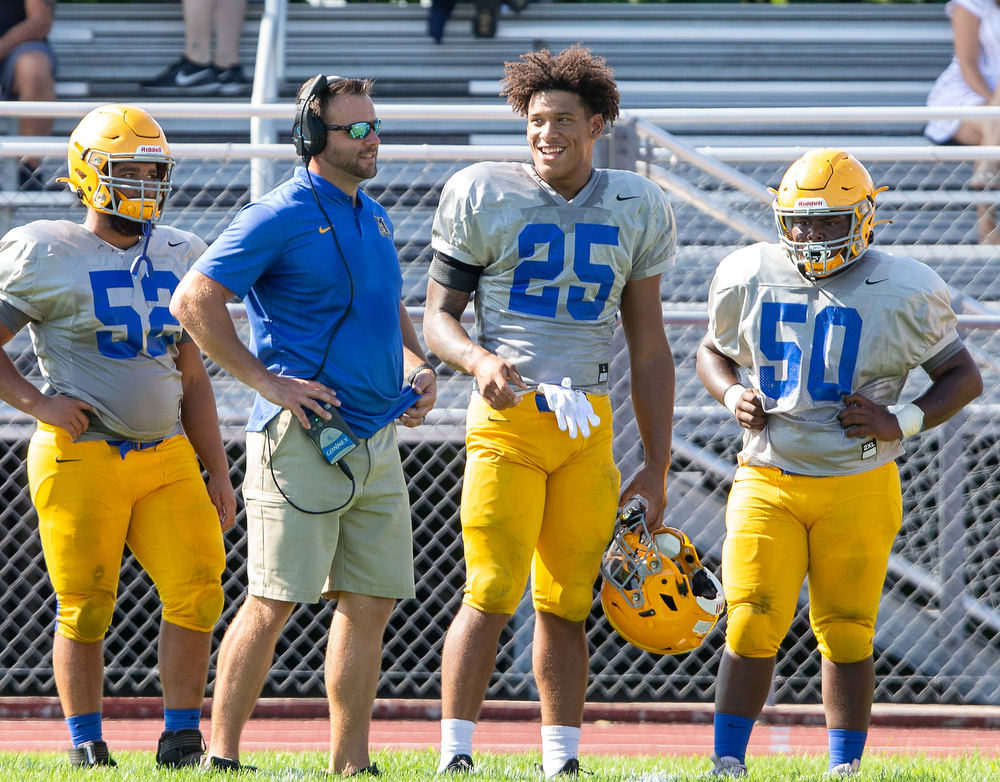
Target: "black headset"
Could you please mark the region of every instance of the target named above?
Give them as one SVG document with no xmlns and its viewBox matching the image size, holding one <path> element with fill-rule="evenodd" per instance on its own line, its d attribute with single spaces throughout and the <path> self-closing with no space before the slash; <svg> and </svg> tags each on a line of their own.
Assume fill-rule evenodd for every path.
<svg viewBox="0 0 1000 782">
<path fill-rule="evenodd" d="M 296 152 L 307 165 L 310 159 L 323 151 L 327 142 L 327 132 L 324 120 L 311 110 L 313 101 L 327 89 L 330 84 L 340 80 L 341 77 L 319 74 L 303 87 L 298 99 L 292 131 L 292 140 Z"/>
</svg>

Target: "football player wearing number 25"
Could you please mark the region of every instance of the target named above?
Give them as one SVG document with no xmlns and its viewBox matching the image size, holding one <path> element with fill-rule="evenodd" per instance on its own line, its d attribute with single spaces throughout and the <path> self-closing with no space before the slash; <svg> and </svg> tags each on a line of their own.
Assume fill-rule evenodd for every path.
<svg viewBox="0 0 1000 782">
<path fill-rule="evenodd" d="M 982 379 L 974 360 L 961 341 L 947 286 L 935 272 L 917 261 L 871 249 L 877 191 L 865 167 L 847 152 L 818 148 L 798 159 L 783 176 L 773 206 L 780 244 L 761 243 L 734 252 L 720 263 L 709 291 L 709 329 L 697 352 L 698 374 L 711 394 L 731 411 L 744 431 L 738 468 L 728 501 L 722 571 L 728 614 L 725 649 L 718 676 L 715 705 L 714 776 L 745 776 L 745 755 L 752 727 L 768 696 L 777 651 L 792 622 L 804 577 L 808 576 L 811 625 L 822 656 L 821 675 L 832 775 L 851 775 L 857 771 L 866 740 L 875 685 L 874 626 L 892 544 L 901 524 L 902 502 L 896 458 L 903 453 L 902 439 L 943 423 L 982 392 Z M 930 387 L 910 403 L 898 404 L 908 374 L 919 365 L 930 376 Z"/>
<path fill-rule="evenodd" d="M 52 659 L 57 688 L 72 741 L 70 761 L 77 766 L 114 765 L 102 736 L 103 639 L 113 617 L 123 550 L 126 544 L 153 581 L 163 605 L 158 658 L 166 724 L 156 753 L 158 766 L 197 765 L 204 745 L 198 725 L 209 665 L 211 633 L 223 609 L 224 531 L 234 524 L 236 503 L 220 432 L 213 390 L 199 349 L 167 310 L 172 291 L 206 246 L 195 234 L 154 225 L 162 216 L 174 163 L 161 128 L 143 109 L 111 104 L 91 111 L 71 134 L 68 153 L 69 185 L 87 208 L 83 223 L 44 219 L 9 231 L 0 242 L 0 343 L 5 344 L 27 324 L 45 383 L 41 391 L 24 378 L 5 351 L 0 351 L 0 398 L 39 421 L 28 449 L 28 478 L 48 573 L 59 602 Z M 207 489 L 197 459 L 209 474 Z"/>
<path fill-rule="evenodd" d="M 635 494 L 646 498 L 650 527 L 660 527 L 666 502 L 665 481 L 669 463 L 674 384 L 672 355 L 663 328 L 659 278 L 674 258 L 675 234 L 672 213 L 661 189 L 633 172 L 593 169 L 594 142 L 618 115 L 619 95 L 611 70 L 585 48 L 572 47 L 555 56 L 546 51 L 528 53 L 506 66 L 503 93 L 515 111 L 526 118 L 532 163 L 478 163 L 457 173 L 445 185 L 434 221 L 424 329 L 427 345 L 440 359 L 476 380 L 467 416 L 467 456 L 461 512 L 467 578 L 462 605 L 447 634 L 442 658 L 442 772 L 472 770 L 473 731 L 494 666 L 500 633 L 520 602 L 530 575 L 535 616 L 533 667 L 541 698 L 543 767 L 547 777 L 578 772 L 578 748 L 588 670 L 588 652 L 584 629 L 602 556 L 613 534 L 617 508 Z M 619 310 L 628 346 L 633 402 L 645 463 L 622 492 L 612 453 L 612 411 L 608 396 L 612 335 Z M 473 342 L 459 320 L 474 292 L 477 342 Z"/>
</svg>

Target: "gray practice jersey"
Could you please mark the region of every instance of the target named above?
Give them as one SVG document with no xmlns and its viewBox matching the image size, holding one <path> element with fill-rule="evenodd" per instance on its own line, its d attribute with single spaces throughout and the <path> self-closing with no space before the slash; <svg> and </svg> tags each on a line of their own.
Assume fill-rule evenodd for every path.
<svg viewBox="0 0 1000 782">
<path fill-rule="evenodd" d="M 166 226 L 154 228 L 147 253 L 152 261 L 152 272 L 136 278 L 130 272 L 131 263 L 141 253 L 143 240 L 125 252 L 111 246 L 80 225 L 67 221 L 38 221 L 10 231 L 0 241 L 0 321 L 14 333 L 27 324 L 46 384 L 45 393 L 61 393 L 89 402 L 94 409 L 89 430 L 80 439 L 124 439 L 150 442 L 179 432 L 179 410 L 182 392 L 181 376 L 174 362 L 182 330 L 168 309 L 171 294 L 190 265 L 206 250 L 206 244 L 193 234 Z"/>
<path fill-rule="evenodd" d="M 847 437 L 837 417 L 844 394 L 857 393 L 881 405 L 896 404 L 909 372 L 919 365 L 930 371 L 962 349 L 947 287 L 936 273 L 920 262 L 871 249 L 843 273 L 811 283 L 805 280 L 778 245 L 761 243 L 734 252 L 719 264 L 709 293 L 709 333 L 718 349 L 748 371 L 750 385 L 763 391 L 769 419 L 764 430 L 756 434 L 745 429 L 740 464 L 775 466 L 789 473 L 816 476 L 861 473 L 891 461 L 903 452 L 900 442 Z"/>
<path fill-rule="evenodd" d="M 612 334 L 625 283 L 662 273 L 673 261 L 676 239 L 672 211 L 662 191 L 647 179 L 632 172 L 598 169 L 575 199 L 567 201 L 539 178 L 529 164 L 488 162 L 473 165 L 455 174 L 444 187 L 434 222 L 432 244 L 435 251 L 468 266 L 483 268 L 475 294 L 477 340 L 488 350 L 514 363 L 526 384 L 557 383 L 570 376 L 573 386 L 596 394 L 607 394 Z"/>
</svg>

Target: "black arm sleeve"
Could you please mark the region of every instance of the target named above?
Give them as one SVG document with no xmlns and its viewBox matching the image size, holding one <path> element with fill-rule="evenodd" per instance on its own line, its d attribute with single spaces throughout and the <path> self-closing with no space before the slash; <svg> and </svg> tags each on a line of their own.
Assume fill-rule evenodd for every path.
<svg viewBox="0 0 1000 782">
<path fill-rule="evenodd" d="M 17 333 L 31 320 L 25 313 L 13 306 L 5 302 L 0 302 L 0 323 L 5 327 L 13 334 Z"/>
<path fill-rule="evenodd" d="M 482 267 L 465 264 L 435 250 L 429 270 L 429 277 L 444 286 L 454 290 L 469 293 L 475 292 L 478 284 L 478 280 L 483 271 Z"/>
</svg>

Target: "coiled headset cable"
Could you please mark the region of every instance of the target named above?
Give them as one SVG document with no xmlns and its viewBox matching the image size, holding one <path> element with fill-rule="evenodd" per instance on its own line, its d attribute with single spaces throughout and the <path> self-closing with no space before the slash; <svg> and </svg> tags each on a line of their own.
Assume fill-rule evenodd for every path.
<svg viewBox="0 0 1000 782">
<path fill-rule="evenodd" d="M 305 169 L 316 204 L 326 220 L 348 277 L 350 293 L 347 305 L 331 330 L 325 347 L 320 365 L 310 380 L 317 380 L 324 368 L 333 339 L 351 310 L 355 292 L 352 274 L 341 246 L 331 219 L 323 206 L 319 197 L 307 161 Z M 346 461 L 346 456 L 335 463 L 349 480 L 351 484 L 351 493 L 345 502 L 333 508 L 318 510 L 312 510 L 301 507 L 288 496 L 281 487 L 274 472 L 270 436 L 266 426 L 264 431 L 268 454 L 268 463 L 273 482 L 281 495 L 289 505 L 300 512 L 310 515 L 321 515 L 339 511 L 348 506 L 355 496 L 357 486 L 355 478 Z"/>
</svg>

